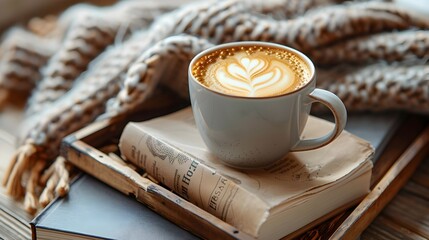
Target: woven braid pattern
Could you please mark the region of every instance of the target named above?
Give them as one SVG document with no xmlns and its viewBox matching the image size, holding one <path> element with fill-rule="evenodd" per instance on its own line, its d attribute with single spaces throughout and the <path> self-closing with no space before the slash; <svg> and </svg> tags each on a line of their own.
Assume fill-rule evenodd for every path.
<svg viewBox="0 0 429 240">
<path fill-rule="evenodd" d="M 145 101 L 148 96 L 159 83 L 162 78 L 171 80 L 165 84 L 168 85 L 176 84 L 185 77 L 178 77 L 187 71 L 187 67 L 183 68 L 183 65 L 186 66 L 183 62 L 188 63 L 198 53 L 214 45 L 203 39 L 188 35 L 175 36 L 164 39 L 143 53 L 132 65 L 127 72 L 124 86 L 121 91 L 117 94 L 117 98 L 112 100 L 108 103 L 106 113 L 99 118 L 102 119 L 117 116 L 135 111 L 141 103 Z M 170 64 L 177 60 L 183 61 L 181 69 L 175 69 L 175 75 L 171 77 L 165 78 L 165 68 L 169 66 L 160 63 L 167 60 Z M 173 89 L 177 89 L 175 86 Z M 181 70 L 182 74 L 179 73 Z M 186 84 L 181 85 L 186 86 Z"/>
<path fill-rule="evenodd" d="M 43 72 L 43 78 L 39 85 L 37 90 L 30 100 L 30 105 L 27 114 L 31 114 L 45 108 L 47 103 L 51 103 L 60 97 L 71 88 L 73 82 L 87 67 L 90 61 L 103 51 L 105 47 L 112 43 L 115 35 L 115 27 L 118 28 L 118 26 L 112 26 L 107 19 L 103 20 L 87 15 L 80 18 L 76 24 L 72 24 L 60 49 L 50 60 Z"/>
<path fill-rule="evenodd" d="M 146 34 L 142 34 L 134 35 L 133 38 L 123 44 L 111 49 L 99 59 L 90 72 L 80 79 L 81 84 L 69 92 L 67 97 L 60 99 L 42 113 L 42 116 L 45 116 L 44 121 L 37 121 L 36 125 L 29 126 L 30 130 L 24 140 L 38 146 L 47 146 L 46 143 L 59 146 L 61 139 L 71 132 L 80 129 L 83 125 L 91 122 L 104 111 L 106 101 L 116 95 L 120 89 L 120 84 L 123 80 L 124 76 L 122 73 L 130 66 L 133 59 L 137 58 L 140 53 L 143 52 L 142 45 Z M 43 150 L 44 155 L 43 158 L 53 158 L 58 155 L 58 148 L 47 148 Z M 74 101 L 70 101 L 71 96 Z M 65 130 L 64 126 L 68 126 Z"/>
<path fill-rule="evenodd" d="M 250 1 L 249 2 L 255 5 L 250 7 L 252 9 L 260 14 L 273 17 L 275 19 L 291 19 L 301 15 L 311 10 L 314 10 L 326 6 L 341 2 L 341 0 L 312 0 L 292 1 L 284 0 L 272 1 L 268 3 L 259 1 Z"/>
<path fill-rule="evenodd" d="M 429 32 L 421 30 L 419 31 L 408 31 L 388 33 L 382 33 L 365 37 L 356 38 L 342 42 L 328 48 L 312 50 L 309 54 L 313 60 L 320 65 L 330 66 L 341 63 L 358 63 L 362 64 L 374 62 L 381 60 L 389 62 L 400 61 L 412 61 L 420 59 L 427 59 L 429 56 Z"/>
<path fill-rule="evenodd" d="M 8 95 L 19 94 L 27 97 L 40 79 L 40 69 L 54 53 L 58 49 L 59 45 L 55 39 L 45 39 L 35 35 L 23 29 L 15 28 L 8 32 L 1 47 L 0 64 L 0 88 L 4 95 L 8 94 Z M 7 104 L 4 99 L 0 104 Z"/>
<path fill-rule="evenodd" d="M 132 31 L 136 31 L 146 26 L 154 16 L 146 7 L 145 3 L 133 2 L 127 4 L 122 3 L 115 7 L 110 7 L 80 12 L 80 10 L 87 5 L 77 7 L 69 11 L 74 13 L 75 20 L 70 23 L 69 30 L 66 34 L 60 50 L 52 57 L 43 73 L 43 79 L 39 85 L 37 90 L 30 100 L 30 104 L 27 110 L 27 116 L 44 109 L 48 105 L 62 96 L 71 88 L 74 81 L 80 74 L 86 70 L 90 62 L 106 49 L 106 47 L 113 44 L 119 33 L 121 38 L 126 38 Z"/>
<path fill-rule="evenodd" d="M 367 3 L 359 4 L 353 4 L 311 12 L 290 20 L 276 20 L 249 13 L 251 5 L 247 5 L 240 1 L 226 1 L 210 6 L 203 6 L 197 9 L 187 8 L 174 14 L 165 16 L 164 21 L 156 21 L 150 32 L 156 32 L 158 36 L 164 36 L 185 33 L 205 38 L 214 43 L 218 43 L 234 41 L 257 40 L 274 42 L 291 46 L 303 51 L 335 42 L 353 36 L 392 30 L 405 29 L 422 24 L 415 21 L 404 12 L 390 13 L 391 7 L 386 3 L 371 4 Z M 378 7 L 374 11 L 374 5 Z M 386 12 L 381 11 L 386 8 Z"/>
<path fill-rule="evenodd" d="M 282 0 L 268 1 L 246 1 L 230 0 L 194 3 L 162 15 L 153 22 L 148 29 L 142 30 L 156 15 L 153 10 L 158 9 L 160 14 L 170 9 L 153 5 L 148 12 L 135 10 L 129 15 L 143 20 L 138 23 L 125 21 L 125 29 L 130 29 L 130 38 L 123 34 L 117 24 L 107 21 L 94 24 L 86 30 L 101 29 L 104 23 L 112 24 L 115 40 L 109 39 L 112 46 L 100 51 L 81 65 L 82 69 L 69 79 L 74 85 L 65 85 L 66 89 L 53 87 L 52 91 L 67 92 L 64 96 L 57 95 L 50 99 L 50 108 L 45 108 L 36 116 L 29 117 L 23 132 L 22 144 L 13 159 L 4 181 L 10 194 L 16 196 L 26 195 L 26 202 L 29 210 L 36 208 L 39 203 L 43 205 L 50 201 L 54 193 L 61 194 L 67 191 L 67 166 L 61 158 L 49 167 L 49 162 L 58 156 L 60 142 L 62 138 L 99 118 L 108 119 L 124 115 L 136 110 L 160 83 L 170 86 L 180 95 L 187 97 L 186 69 L 191 58 L 200 51 L 212 45 L 226 42 L 248 40 L 274 42 L 294 47 L 312 56 L 316 64 L 328 66 L 337 63 L 373 63 L 369 66 L 352 67 L 350 71 L 325 73 L 319 87 L 331 90 L 342 98 L 349 109 L 404 109 L 410 106 L 427 107 L 428 98 L 427 70 L 425 70 L 427 24 L 415 18 L 408 12 L 389 3 L 375 2 L 361 2 L 330 6 L 331 1 L 313 0 L 301 1 Z M 37 178 L 46 184 L 38 201 L 34 189 Z M 414 60 L 418 60 L 420 65 L 416 66 L 390 63 L 391 61 Z M 87 42 L 83 41 L 79 49 L 92 49 L 93 39 Z M 48 64 L 47 73 L 50 65 L 61 62 L 53 56 Z M 23 184 L 22 179 L 25 173 L 30 173 L 28 182 Z M 176 77 L 168 77 L 166 73 L 173 70 Z M 71 53 L 63 44 L 60 51 Z M 378 59 L 389 62 L 384 64 L 375 63 Z M 406 34 L 415 31 L 420 28 L 419 34 Z M 65 63 L 76 63 L 70 57 Z M 81 36 L 87 40 L 89 31 Z M 116 44 L 119 35 L 123 42 Z M 146 4 L 140 9 L 149 9 Z M 78 35 L 70 35 L 66 40 Z M 332 59 L 338 55 L 340 60 Z M 89 70 L 82 74 L 84 68 Z M 42 90 L 37 88 L 38 95 Z"/>
<path fill-rule="evenodd" d="M 360 110 L 373 110 L 378 111 L 386 109 L 408 110 L 412 109 L 416 112 L 427 113 L 429 106 L 429 65 L 423 65 L 403 66 L 396 64 L 374 64 L 337 77 L 336 84 L 330 84 L 324 81 L 320 86 L 338 95 L 349 109 Z"/>
</svg>

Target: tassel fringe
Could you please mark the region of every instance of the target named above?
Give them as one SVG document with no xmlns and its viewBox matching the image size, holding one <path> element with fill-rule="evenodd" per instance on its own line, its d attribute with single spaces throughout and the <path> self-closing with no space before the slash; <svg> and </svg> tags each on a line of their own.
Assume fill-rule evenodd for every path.
<svg viewBox="0 0 429 240">
<path fill-rule="evenodd" d="M 47 162 L 45 159 L 36 158 L 37 149 L 32 143 L 27 143 L 18 149 L 14 155 L 12 160 L 5 174 L 3 181 L 3 185 L 6 187 L 7 193 L 17 199 L 24 197 L 24 207 L 26 211 L 32 214 L 36 213 L 39 207 L 44 207 L 50 203 L 56 196 L 63 196 L 67 194 L 69 190 L 69 186 L 71 166 L 66 163 L 64 157 L 58 157 L 51 166 L 42 173 L 43 169 L 45 169 Z M 26 181 L 23 181 L 25 174 L 29 174 L 26 184 L 22 184 Z"/>
</svg>

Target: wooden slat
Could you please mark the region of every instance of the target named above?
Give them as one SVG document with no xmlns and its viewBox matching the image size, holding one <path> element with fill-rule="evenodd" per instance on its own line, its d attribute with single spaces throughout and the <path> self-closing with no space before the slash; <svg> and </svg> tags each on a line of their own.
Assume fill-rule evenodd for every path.
<svg viewBox="0 0 429 240">
<path fill-rule="evenodd" d="M 388 171 L 380 181 L 361 203 L 356 208 L 352 213 L 338 228 L 331 237 L 331 239 L 356 239 L 362 232 L 366 228 L 397 193 L 410 177 L 421 161 L 427 154 L 429 150 L 429 127 L 427 127 L 412 144 L 401 156 Z"/>
</svg>

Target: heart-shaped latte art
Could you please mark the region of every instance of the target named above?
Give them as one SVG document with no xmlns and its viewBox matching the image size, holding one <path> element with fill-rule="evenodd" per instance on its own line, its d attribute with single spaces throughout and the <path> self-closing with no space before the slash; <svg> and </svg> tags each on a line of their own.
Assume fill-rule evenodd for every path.
<svg viewBox="0 0 429 240">
<path fill-rule="evenodd" d="M 236 55 L 234 60 L 229 62 L 227 65 L 219 66 L 213 70 L 214 75 L 219 84 L 228 92 L 232 92 L 238 95 L 255 97 L 271 95 L 279 91 L 279 89 L 287 89 L 294 83 L 294 77 L 293 72 L 288 65 L 276 59 L 269 59 L 268 57 L 252 56 L 242 56 Z"/>
</svg>

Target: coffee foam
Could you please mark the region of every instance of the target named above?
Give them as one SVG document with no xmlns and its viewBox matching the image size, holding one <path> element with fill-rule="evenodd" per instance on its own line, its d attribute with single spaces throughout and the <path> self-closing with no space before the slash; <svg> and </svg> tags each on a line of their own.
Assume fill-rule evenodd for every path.
<svg viewBox="0 0 429 240">
<path fill-rule="evenodd" d="M 198 59 L 192 68 L 192 74 L 198 81 L 207 87 L 215 91 L 230 95 L 249 97 L 266 97 L 280 95 L 294 91 L 305 85 L 310 79 L 310 70 L 307 64 L 298 56 L 294 53 L 283 49 L 258 46 L 248 46 L 244 47 L 236 47 L 217 50 Z"/>
</svg>

